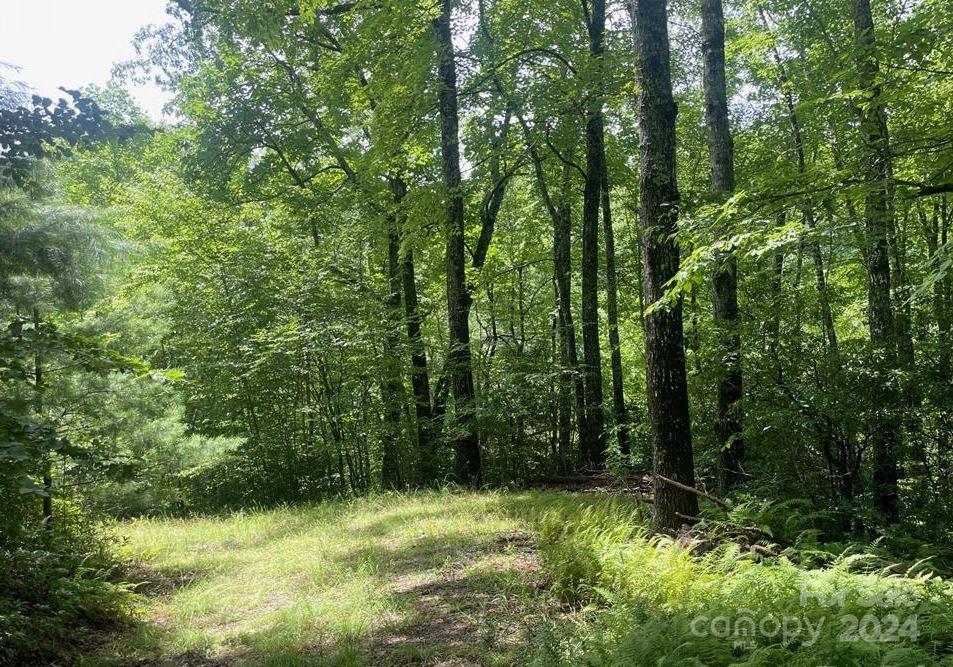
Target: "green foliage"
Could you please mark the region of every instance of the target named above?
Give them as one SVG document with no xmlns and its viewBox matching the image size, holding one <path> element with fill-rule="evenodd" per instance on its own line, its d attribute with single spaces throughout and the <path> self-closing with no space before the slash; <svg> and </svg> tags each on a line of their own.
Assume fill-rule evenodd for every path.
<svg viewBox="0 0 953 667">
<path fill-rule="evenodd" d="M 726 51 L 736 189 L 727 201 L 710 201 L 696 2 L 669 2 L 677 125 L 680 266 L 659 303 L 644 303 L 633 51 L 622 6 L 610 4 L 604 55 L 591 57 L 587 2 L 490 0 L 453 4 L 463 199 L 465 272 L 475 404 L 485 484 L 506 487 L 577 471 L 586 368 L 569 357 L 581 327 L 579 216 L 583 202 L 585 130 L 594 97 L 604 97 L 607 186 L 618 274 L 621 380 L 629 421 L 607 426 L 610 470 L 620 478 L 652 465 L 643 325 L 646 315 L 681 302 L 697 486 L 713 488 L 726 444 L 714 428 L 724 349 L 710 306 L 716 260 L 729 251 L 738 263 L 741 355 L 746 484 L 676 539 L 647 533 L 641 505 L 592 503 L 577 511 L 550 498 L 539 524 L 553 594 L 576 613 L 577 627 L 555 623 L 540 660 L 568 664 L 807 664 L 898 664 L 949 658 L 950 586 L 922 573 L 949 570 L 953 512 L 952 263 L 953 17 L 948 0 L 874 1 L 878 85 L 860 86 L 849 2 L 726 1 Z M 439 485 L 452 476 L 463 417 L 451 387 L 445 206 L 433 4 L 310 0 L 170 2 L 169 23 L 140 32 L 136 60 L 119 71 L 158 76 L 175 94 L 176 126 L 152 128 L 121 88 L 90 88 L 63 101 L 32 98 L 0 79 L 0 525 L 10 579 L 27 577 L 1 610 L 19 660 L 36 636 L 43 655 L 75 625 L 93 627 L 126 603 L 106 578 L 110 556 L 71 508 L 99 517 L 188 515 L 374 494 L 383 488 Z M 795 613 L 812 622 L 832 616 L 795 595 L 809 583 L 846 597 L 838 615 L 894 614 L 889 604 L 861 608 L 863 590 L 900 592 L 913 598 L 921 634 L 894 642 L 838 642 L 831 621 L 812 644 L 757 639 L 742 647 L 692 629 L 698 615 Z M 143 534 L 174 543 L 163 566 L 219 565 L 242 576 L 228 590 L 261 573 L 248 554 L 217 560 L 233 528 L 256 558 L 278 559 L 283 542 L 266 522 L 293 523 L 287 510 L 213 525 L 142 521 Z M 325 564 L 338 575 L 355 550 L 361 567 L 333 636 L 341 663 L 358 661 L 357 637 L 378 608 L 373 574 L 391 563 L 351 534 Z M 891 333 L 885 346 L 871 342 L 865 213 L 880 194 L 887 200 Z M 885 424 L 896 434 L 901 523 L 886 528 L 877 512 L 874 455 Z M 462 520 L 489 520 L 439 496 L 405 511 L 373 496 L 367 505 L 329 504 L 360 524 L 400 520 L 448 501 Z M 892 163 L 884 182 L 869 182 L 869 149 L 856 118 L 882 102 Z M 321 604 L 260 638 L 288 650 L 275 660 L 294 660 L 295 640 L 336 600 L 331 586 Z M 179 621 L 217 604 L 214 586 L 176 606 Z M 213 556 L 194 555 L 178 540 L 207 531 Z M 572 273 L 567 312 L 554 290 L 554 275 Z M 436 518 L 412 523 L 432 538 L 454 532 Z M 769 563 L 746 549 L 754 538 L 782 556 Z M 569 255 L 557 257 L 554 230 L 569 228 Z M 312 517 L 345 534 L 354 528 L 320 510 Z M 327 537 L 318 531 L 291 543 L 310 550 Z M 183 632 L 174 640 L 193 651 L 205 639 Z M 621 431 L 630 433 L 631 454 L 619 452 Z"/>
<path fill-rule="evenodd" d="M 755 554 L 742 552 L 736 543 L 726 542 L 703 554 L 696 554 L 664 537 L 648 537 L 639 513 L 610 502 L 573 511 L 558 510 L 543 514 L 540 522 L 542 563 L 560 597 L 575 604 L 585 604 L 583 624 L 559 628 L 541 652 L 540 664 L 700 664 L 709 665 L 818 664 L 938 664 L 944 661 L 951 638 L 949 620 L 953 614 L 953 590 L 948 582 L 925 573 L 903 577 L 876 567 L 877 558 L 855 553 L 833 558 L 824 569 L 805 569 L 785 558 L 763 561 Z"/>
<path fill-rule="evenodd" d="M 37 523 L 30 525 L 14 539 L 8 534 L 0 540 L 0 662 L 7 664 L 48 664 L 73 658 L 77 649 L 97 639 L 102 633 L 113 631 L 133 621 L 133 599 L 129 586 L 121 583 L 116 563 L 116 542 L 108 538 L 74 506 L 58 502 L 56 532 L 52 533 Z"/>
</svg>

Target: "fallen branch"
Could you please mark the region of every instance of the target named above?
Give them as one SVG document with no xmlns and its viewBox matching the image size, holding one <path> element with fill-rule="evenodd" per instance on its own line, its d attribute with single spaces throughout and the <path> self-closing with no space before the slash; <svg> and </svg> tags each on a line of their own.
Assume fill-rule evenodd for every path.
<svg viewBox="0 0 953 667">
<path fill-rule="evenodd" d="M 720 507 L 724 509 L 728 509 L 728 505 L 722 500 L 706 492 L 693 487 L 668 478 L 655 472 L 655 477 L 675 487 L 707 499 L 713 502 Z"/>
</svg>

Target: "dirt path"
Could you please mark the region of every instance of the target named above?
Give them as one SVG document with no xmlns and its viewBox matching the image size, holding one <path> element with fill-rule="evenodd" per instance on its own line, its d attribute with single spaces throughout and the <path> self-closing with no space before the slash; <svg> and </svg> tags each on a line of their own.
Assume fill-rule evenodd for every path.
<svg viewBox="0 0 953 667">
<path fill-rule="evenodd" d="M 413 663 L 447 666 L 471 666 L 487 664 L 488 655 L 494 662 L 507 656 L 514 658 L 524 653 L 530 642 L 531 622 L 536 611 L 535 593 L 541 582 L 538 559 L 531 534 L 516 531 L 501 536 L 486 545 L 466 550 L 438 568 L 411 567 L 409 572 L 392 578 L 391 591 L 407 606 L 414 610 L 409 619 L 380 636 L 374 651 L 381 661 L 398 664 L 405 659 Z"/>
</svg>

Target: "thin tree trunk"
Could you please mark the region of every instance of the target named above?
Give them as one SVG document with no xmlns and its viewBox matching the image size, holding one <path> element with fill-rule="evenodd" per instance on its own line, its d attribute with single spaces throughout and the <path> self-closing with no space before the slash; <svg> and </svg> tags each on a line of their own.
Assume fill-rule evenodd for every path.
<svg viewBox="0 0 953 667">
<path fill-rule="evenodd" d="M 784 256 L 783 252 L 777 252 L 773 257 L 770 281 L 770 303 L 771 315 L 766 327 L 766 332 L 768 336 L 768 347 L 771 357 L 776 365 L 779 380 L 783 376 L 780 361 L 779 350 L 783 288 L 783 278 Z M 776 227 L 783 227 L 786 222 L 786 213 L 783 211 L 778 214 L 776 222 Z"/>
<path fill-rule="evenodd" d="M 719 351 L 715 423 L 719 449 L 719 481 L 722 489 L 728 489 L 744 481 L 743 409 L 741 405 L 743 390 L 737 285 L 737 261 L 730 249 L 716 254 L 712 295 L 714 318 L 718 337 Z M 711 187 L 716 201 L 723 202 L 734 190 L 734 151 L 728 116 L 724 44 L 724 18 L 721 0 L 701 0 L 705 113 L 711 172 Z M 723 239 L 725 230 L 718 229 L 717 236 Z"/>
<path fill-rule="evenodd" d="M 806 203 L 801 206 L 803 220 L 811 235 L 807 242 L 807 251 L 814 266 L 815 274 L 815 283 L 821 310 L 821 324 L 826 348 L 836 354 L 838 345 L 820 243 L 815 234 L 816 226 L 816 218 L 811 205 Z M 777 49 L 772 46 L 772 55 L 778 70 L 777 80 L 779 91 L 783 97 L 788 121 L 794 144 L 798 175 L 806 175 L 806 162 L 800 120 L 797 114 L 793 95 L 784 64 Z M 768 20 L 763 10 L 758 8 L 765 28 L 769 28 Z M 837 158 L 835 149 L 835 163 Z"/>
<path fill-rule="evenodd" d="M 438 465 L 431 398 L 428 364 L 421 327 L 414 255 L 412 247 L 408 244 L 403 251 L 401 277 L 405 318 L 411 367 L 411 383 L 414 399 L 418 462 L 417 480 L 425 485 L 434 483 L 438 474 Z M 391 189 L 396 204 L 400 205 L 406 193 L 406 184 L 400 179 L 391 179 Z M 403 215 L 399 213 L 399 219 L 403 224 Z"/>
<path fill-rule="evenodd" d="M 838 342 L 833 317 L 833 313 L 830 303 L 829 292 L 821 249 L 819 240 L 815 237 L 808 242 L 808 251 L 811 257 L 815 272 L 815 284 L 821 308 L 822 329 L 824 333 L 824 342 L 828 350 L 836 353 L 838 349 Z M 812 233 L 816 228 L 816 221 L 811 210 L 805 209 L 805 218 L 808 228 Z"/>
<path fill-rule="evenodd" d="M 602 79 L 603 41 L 605 22 L 605 0 L 593 0 L 586 18 L 589 41 L 589 53 L 597 73 L 595 83 L 589 92 L 588 113 L 585 131 L 586 169 L 583 200 L 581 278 L 581 308 L 584 359 L 586 423 L 581 438 L 583 466 L 597 471 L 605 467 L 605 435 L 598 298 L 599 246 L 599 212 L 605 168 L 604 163 L 604 132 L 602 106 Z"/>
<path fill-rule="evenodd" d="M 559 472 L 567 472 L 570 468 L 572 444 L 572 380 L 566 376 L 571 372 L 564 338 L 565 330 L 558 312 L 553 319 L 554 333 L 554 345 L 558 346 L 558 350 L 554 350 L 554 361 L 558 363 L 560 372 L 557 376 L 556 394 L 558 403 L 557 428 L 558 451 L 554 458 Z M 554 286 L 555 298 L 558 304 L 559 298 L 558 289 L 554 272 Z"/>
<path fill-rule="evenodd" d="M 624 380 L 621 356 L 618 315 L 618 284 L 615 261 L 615 250 L 614 231 L 612 225 L 610 193 L 606 165 L 603 157 L 602 211 L 603 215 L 603 229 L 605 237 L 606 296 L 607 317 L 613 392 L 613 407 L 618 444 L 624 463 L 629 463 L 630 450 L 627 409 L 624 394 Z"/>
<path fill-rule="evenodd" d="M 646 302 L 654 305 L 665 294 L 665 285 L 676 275 L 679 265 L 679 249 L 674 237 L 677 227 L 679 194 L 676 179 L 675 123 L 677 110 L 672 94 L 666 0 L 630 0 L 637 84 L 639 92 L 637 106 L 640 140 L 640 213 L 643 233 L 642 238 L 643 267 Z M 648 405 L 653 447 L 653 468 L 656 473 L 690 487 L 695 487 L 694 469 L 683 341 L 682 309 L 680 300 L 670 307 L 653 309 L 645 319 L 645 333 Z M 667 483 L 655 476 L 654 523 L 661 530 L 677 530 L 684 516 L 697 516 L 698 504 L 695 494 Z"/>
<path fill-rule="evenodd" d="M 480 444 L 476 420 L 475 392 L 471 358 L 469 316 L 471 302 L 465 278 L 464 200 L 461 186 L 456 65 L 452 38 L 451 15 L 451 0 L 441 0 L 441 14 L 434 21 L 438 47 L 438 108 L 441 124 L 442 173 L 446 200 L 447 301 L 449 328 L 449 342 L 448 361 L 456 420 L 455 451 L 455 467 L 457 482 L 477 486 L 482 480 Z"/>
<path fill-rule="evenodd" d="M 891 371 L 896 363 L 896 341 L 891 294 L 891 274 L 888 251 L 888 236 L 891 225 L 888 195 L 888 179 L 891 161 L 885 110 L 878 81 L 879 75 L 873 20 L 869 0 L 852 0 L 855 56 L 860 90 L 865 98 L 859 106 L 859 127 L 864 153 L 862 177 L 867 187 L 865 199 L 865 214 L 867 246 L 868 300 L 869 333 L 871 344 L 882 358 L 880 365 L 881 374 L 875 392 L 874 415 L 871 434 L 874 460 L 874 505 L 888 524 L 899 521 L 898 493 L 899 463 L 899 431 L 896 418 L 890 415 L 895 403 L 895 393 L 889 385 Z"/>
<path fill-rule="evenodd" d="M 938 329 L 938 357 L 937 370 L 939 378 L 944 385 L 949 384 L 951 377 L 951 355 L 950 351 L 951 339 L 951 296 L 953 296 L 953 276 L 948 272 L 934 287 L 934 308 Z M 934 222 L 936 245 L 946 246 L 948 240 L 949 224 L 950 218 L 946 198 L 936 205 L 934 212 Z M 931 254 L 936 257 L 935 248 Z"/>
<path fill-rule="evenodd" d="M 540 196 L 553 221 L 553 248 L 554 270 L 561 346 L 565 355 L 565 371 L 561 376 L 572 383 L 576 417 L 577 431 L 580 435 L 586 432 L 585 393 L 581 368 L 579 364 L 572 308 L 571 227 L 571 210 L 570 193 L 572 182 L 572 174 L 570 164 L 563 163 L 561 188 L 558 202 L 553 200 L 546 180 L 542 159 L 531 137 L 530 128 L 521 114 L 516 115 L 523 129 L 526 143 L 533 165 Z M 566 455 L 571 456 L 567 448 Z"/>
<path fill-rule="evenodd" d="M 571 265 L 571 208 L 568 197 L 568 187 L 554 219 L 554 259 L 558 296 L 558 306 L 561 325 L 561 337 L 566 352 L 567 370 L 571 374 L 577 421 L 577 429 L 580 439 L 587 430 L 587 414 L 585 406 L 586 399 L 583 373 L 579 363 L 574 321 L 572 310 Z M 564 176 L 568 182 L 569 175 L 567 166 Z"/>
</svg>

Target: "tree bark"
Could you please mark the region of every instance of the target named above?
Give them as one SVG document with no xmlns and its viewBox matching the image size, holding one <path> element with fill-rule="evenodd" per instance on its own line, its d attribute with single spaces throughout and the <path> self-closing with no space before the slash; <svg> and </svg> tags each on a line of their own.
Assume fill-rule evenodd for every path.
<svg viewBox="0 0 953 667">
<path fill-rule="evenodd" d="M 571 225 L 571 211 L 570 192 L 572 181 L 571 166 L 563 163 L 561 188 L 556 202 L 550 192 L 541 157 L 531 137 L 530 128 L 521 114 L 516 115 L 523 129 L 525 140 L 534 168 L 534 173 L 541 198 L 553 222 L 553 246 L 554 278 L 557 303 L 560 346 L 565 359 L 563 381 L 572 384 L 575 407 L 577 431 L 580 435 L 585 432 L 585 393 L 582 372 L 579 366 L 576 336 L 572 311 Z"/>
<path fill-rule="evenodd" d="M 586 169 L 583 200 L 581 277 L 581 304 L 584 362 L 586 419 L 585 430 L 581 435 L 582 463 L 587 468 L 600 471 L 605 465 L 605 435 L 598 298 L 599 246 L 599 213 L 604 175 L 604 128 L 602 108 L 603 41 L 605 24 L 605 0 L 593 0 L 586 17 L 589 42 L 589 53 L 595 72 L 595 82 L 588 92 L 587 117 L 585 132 Z"/>
<path fill-rule="evenodd" d="M 676 274 L 679 266 L 679 250 L 676 240 L 679 195 L 676 180 L 675 124 L 677 108 L 672 94 L 666 0 L 630 0 L 637 84 L 639 92 L 637 105 L 640 145 L 640 213 L 641 217 L 644 291 L 647 303 L 654 304 L 664 295 L 666 283 Z M 655 308 L 645 317 L 645 332 L 648 409 L 652 436 L 654 473 L 695 488 L 694 468 L 683 340 L 682 306 L 680 300 L 668 308 Z M 675 530 L 681 523 L 681 516 L 697 516 L 698 504 L 694 494 L 664 482 L 655 476 L 654 523 L 659 530 Z"/>
<path fill-rule="evenodd" d="M 449 333 L 448 369 L 450 374 L 456 421 L 454 441 L 456 480 L 462 484 L 477 485 L 482 481 L 480 444 L 475 415 L 475 392 L 472 368 L 469 325 L 470 299 L 465 276 L 464 201 L 461 183 L 458 119 L 457 78 L 451 23 L 451 0 L 441 0 L 441 14 L 434 21 L 438 50 L 438 110 L 441 123 L 441 141 L 442 171 L 446 201 L 446 220 L 447 298 Z"/>
<path fill-rule="evenodd" d="M 742 401 L 743 391 L 737 286 L 737 261 L 731 250 L 722 250 L 716 254 L 712 294 L 713 310 L 719 348 L 717 372 L 716 431 L 719 448 L 719 481 L 722 489 L 727 490 L 745 480 Z M 701 0 L 702 26 L 703 77 L 708 148 L 710 155 L 711 186 L 715 201 L 722 202 L 734 191 L 734 149 L 729 123 L 726 84 L 724 18 L 721 0 Z M 718 239 L 724 239 L 725 230 L 716 231 Z"/>
<path fill-rule="evenodd" d="M 953 294 L 953 278 L 948 272 L 933 288 L 933 307 L 938 329 L 938 353 L 937 372 L 939 380 L 945 385 L 950 382 L 951 374 L 950 352 L 951 316 L 950 307 Z M 950 219 L 945 195 L 934 207 L 933 218 L 933 243 L 931 247 L 931 257 L 936 257 L 938 246 L 947 246 Z"/>
<path fill-rule="evenodd" d="M 580 366 L 572 307 L 572 289 L 571 285 L 572 273 L 571 248 L 572 210 L 569 198 L 569 186 L 571 182 L 571 175 L 569 166 L 564 166 L 563 176 L 564 186 L 558 208 L 555 209 L 554 226 L 554 259 L 558 296 L 558 307 L 561 325 L 562 342 L 565 348 L 567 361 L 567 372 L 571 374 L 576 416 L 576 425 L 580 440 L 587 431 L 586 397 L 583 370 Z"/>
<path fill-rule="evenodd" d="M 431 398 L 428 364 L 421 327 L 414 255 L 412 247 L 408 244 L 403 251 L 400 273 L 404 307 L 404 314 L 411 367 L 411 385 L 414 398 L 417 454 L 418 462 L 417 481 L 424 485 L 434 483 L 438 474 L 438 465 L 432 403 Z M 390 185 L 395 204 L 399 205 L 406 194 L 406 185 L 400 178 L 391 180 Z M 399 226 L 403 231 L 404 216 L 398 212 Z"/>
<path fill-rule="evenodd" d="M 816 227 L 816 217 L 810 204 L 804 204 L 800 207 L 804 222 L 811 235 L 807 243 L 807 250 L 814 265 L 816 287 L 821 310 L 821 321 L 825 346 L 836 354 L 838 345 L 824 267 L 820 243 L 814 234 Z M 790 84 L 780 53 L 772 46 L 772 55 L 778 70 L 777 80 L 779 91 L 784 100 L 787 117 L 795 149 L 796 163 L 798 174 L 803 176 L 806 172 L 806 161 L 800 122 Z M 759 12 L 765 28 L 770 28 L 765 13 L 759 7 Z M 835 147 L 835 164 L 837 161 L 837 152 Z M 851 206 L 848 198 L 848 208 Z"/>
<path fill-rule="evenodd" d="M 783 252 L 776 252 L 773 257 L 770 276 L 770 308 L 771 314 L 765 328 L 768 338 L 768 348 L 770 355 L 776 366 L 777 375 L 780 381 L 783 375 L 779 353 L 783 289 L 783 282 L 784 256 Z M 776 217 L 776 227 L 783 227 L 786 222 L 786 212 L 782 211 Z"/>
<path fill-rule="evenodd" d="M 613 406 L 617 439 L 624 464 L 629 463 L 630 449 L 627 409 L 624 394 L 624 380 L 621 356 L 618 315 L 618 284 L 615 261 L 615 244 L 611 213 L 611 204 L 606 163 L 603 155 L 602 210 L 603 216 L 603 229 L 605 237 L 606 297 L 607 316 L 613 396 Z"/>
<path fill-rule="evenodd" d="M 880 374 L 875 391 L 874 416 L 871 435 L 874 460 L 874 506 L 887 523 L 899 521 L 898 492 L 899 464 L 899 431 L 897 421 L 891 414 L 896 397 L 890 385 L 890 373 L 896 364 L 896 346 L 893 310 L 891 300 L 891 274 L 888 249 L 888 235 L 891 227 L 888 188 L 891 158 L 888 140 L 885 108 L 881 95 L 873 20 L 869 0 L 851 0 L 854 30 L 855 61 L 860 89 L 865 98 L 859 106 L 859 127 L 864 155 L 861 174 L 867 187 L 864 213 L 867 239 L 868 315 L 870 342 L 882 359 L 879 365 Z"/>
</svg>

